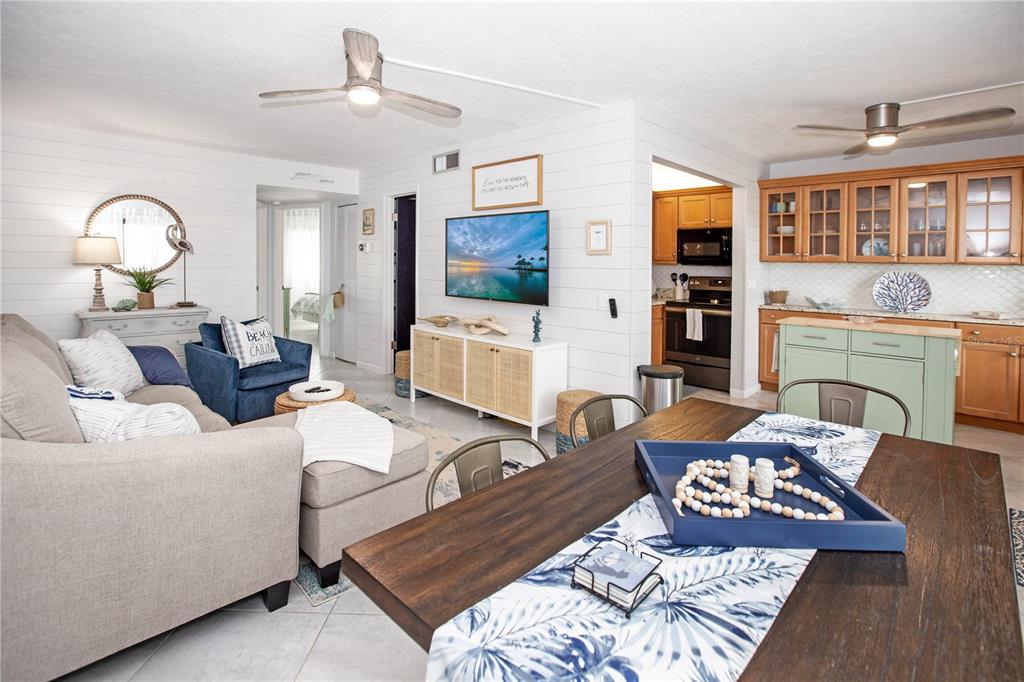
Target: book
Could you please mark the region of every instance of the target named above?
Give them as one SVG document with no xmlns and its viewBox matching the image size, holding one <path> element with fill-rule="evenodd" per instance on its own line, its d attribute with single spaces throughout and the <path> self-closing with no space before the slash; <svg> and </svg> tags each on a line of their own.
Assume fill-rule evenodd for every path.
<svg viewBox="0 0 1024 682">
<path fill-rule="evenodd" d="M 631 553 L 617 543 L 605 542 L 592 549 L 574 564 L 574 582 L 625 609 L 629 611 L 663 579 L 653 571 L 660 563 Z"/>
</svg>

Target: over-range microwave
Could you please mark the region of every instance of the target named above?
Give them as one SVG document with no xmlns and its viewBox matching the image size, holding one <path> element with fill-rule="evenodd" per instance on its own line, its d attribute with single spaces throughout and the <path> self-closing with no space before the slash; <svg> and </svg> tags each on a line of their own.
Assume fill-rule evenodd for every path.
<svg viewBox="0 0 1024 682">
<path fill-rule="evenodd" d="M 731 249 L 732 228 L 713 228 L 709 229 L 679 229 L 677 235 L 677 260 L 679 264 L 698 265 L 731 265 L 732 260 Z"/>
</svg>

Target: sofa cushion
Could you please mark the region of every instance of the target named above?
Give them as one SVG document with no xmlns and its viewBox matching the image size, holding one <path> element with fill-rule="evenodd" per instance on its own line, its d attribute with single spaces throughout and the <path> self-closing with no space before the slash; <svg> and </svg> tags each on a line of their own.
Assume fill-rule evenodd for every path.
<svg viewBox="0 0 1024 682">
<path fill-rule="evenodd" d="M 65 385 L 73 383 L 73 376 L 56 343 L 48 336 L 33 326 L 19 315 L 11 314 L 2 314 L 0 318 L 0 337 L 2 337 L 2 346 L 11 343 L 20 345 L 54 371 Z"/>
<path fill-rule="evenodd" d="M 138 363 L 146 381 L 150 384 L 159 385 L 180 385 L 192 388 L 191 382 L 187 373 L 178 362 L 173 353 L 167 348 L 163 346 L 127 346 L 129 350 Z"/>
<path fill-rule="evenodd" d="M 293 362 L 275 362 L 247 367 L 239 371 L 239 390 L 249 390 L 258 389 L 285 383 L 291 383 L 303 381 L 308 377 L 308 366 Z"/>
<path fill-rule="evenodd" d="M 203 433 L 230 429 L 230 424 L 223 417 L 203 405 L 198 395 L 191 389 L 183 386 L 173 385 L 148 385 L 126 396 L 129 402 L 146 405 L 150 405 L 158 403 L 174 403 L 185 407 L 196 419 Z"/>
<path fill-rule="evenodd" d="M 389 473 L 385 475 L 349 463 L 333 461 L 318 461 L 305 467 L 302 479 L 302 503 L 313 508 L 329 507 L 422 472 L 427 466 L 428 450 L 425 438 L 421 434 L 394 426 L 394 448 Z M 297 412 L 266 418 L 238 425 L 233 428 L 287 427 L 294 428 Z"/>
<path fill-rule="evenodd" d="M 33 353 L 16 343 L 5 344 L 3 348 L 3 357 L 0 363 L 0 415 L 0 435 L 5 438 L 12 438 L 39 442 L 84 443 L 83 436 L 71 408 L 65 384 L 51 368 Z"/>
<path fill-rule="evenodd" d="M 240 367 L 244 368 L 263 364 L 280 362 L 281 358 L 276 346 L 272 328 L 269 323 L 263 318 L 247 323 L 237 322 L 225 316 L 221 316 L 221 327 L 224 344 L 227 349 L 227 353 L 238 360 Z"/>
<path fill-rule="evenodd" d="M 227 353 L 223 340 L 221 328 L 219 324 L 203 322 L 199 325 L 199 329 L 202 345 L 207 348 L 223 353 Z"/>
<path fill-rule="evenodd" d="M 79 386 L 114 390 L 124 394 L 128 394 L 144 386 L 145 380 L 138 363 L 122 341 L 108 330 L 101 329 L 86 338 L 64 339 L 57 343 L 74 377 L 74 383 Z"/>
</svg>

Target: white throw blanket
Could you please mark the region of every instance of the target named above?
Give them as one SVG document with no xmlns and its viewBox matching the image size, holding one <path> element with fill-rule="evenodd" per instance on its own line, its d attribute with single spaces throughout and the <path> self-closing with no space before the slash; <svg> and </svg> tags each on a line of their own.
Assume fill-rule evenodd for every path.
<svg viewBox="0 0 1024 682">
<path fill-rule="evenodd" d="M 127 402 L 121 393 L 111 390 L 67 386 L 71 408 L 87 443 L 108 442 L 118 442 L 150 437 L 197 434 L 202 432 L 195 418 L 184 406 L 171 403 L 160 403 L 146 405 Z"/>
<path fill-rule="evenodd" d="M 351 402 L 333 402 L 300 410 L 294 427 L 304 439 L 303 467 L 317 461 L 333 460 L 346 462 L 385 474 L 389 472 L 394 443 L 393 427 L 389 421 Z"/>
<path fill-rule="evenodd" d="M 703 317 L 701 309 L 691 308 L 686 308 L 686 323 L 685 338 L 689 340 L 698 341 L 703 341 Z"/>
</svg>

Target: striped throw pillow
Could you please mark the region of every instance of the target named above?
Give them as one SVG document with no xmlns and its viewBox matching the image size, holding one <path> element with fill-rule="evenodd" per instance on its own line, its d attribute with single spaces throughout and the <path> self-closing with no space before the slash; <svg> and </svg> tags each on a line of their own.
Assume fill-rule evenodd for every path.
<svg viewBox="0 0 1024 682">
<path fill-rule="evenodd" d="M 75 384 L 79 386 L 89 386 L 112 390 L 128 395 L 144 386 L 145 382 L 140 366 L 131 353 L 120 339 L 107 330 L 99 330 L 87 338 L 59 340 L 58 345 L 71 371 Z"/>
<path fill-rule="evenodd" d="M 241 368 L 280 361 L 280 356 L 277 350 L 272 329 L 269 323 L 263 317 L 247 324 L 236 322 L 227 317 L 221 316 L 221 325 L 224 342 L 228 354 L 238 359 Z"/>
</svg>

